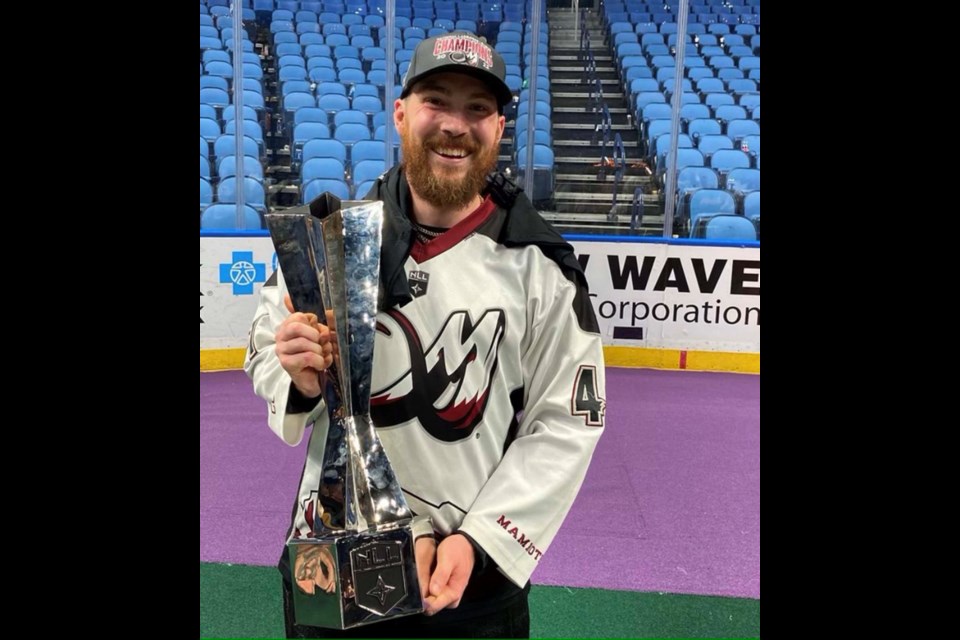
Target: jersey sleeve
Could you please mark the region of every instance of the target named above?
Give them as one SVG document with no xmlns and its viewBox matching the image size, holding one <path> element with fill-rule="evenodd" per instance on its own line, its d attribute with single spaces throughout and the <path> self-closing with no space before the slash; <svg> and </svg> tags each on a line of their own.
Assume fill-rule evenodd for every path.
<svg viewBox="0 0 960 640">
<path fill-rule="evenodd" d="M 318 397 L 316 406 L 308 412 L 290 412 L 288 406 L 292 384 L 289 374 L 282 368 L 275 350 L 275 335 L 278 327 L 289 314 L 283 303 L 287 290 L 279 269 L 275 273 L 276 278 L 269 279 L 261 289 L 260 299 L 251 330 L 243 368 L 252 381 L 255 393 L 268 403 L 268 425 L 287 445 L 296 446 L 301 441 L 306 426 L 314 422 L 324 409 L 324 403 Z"/>
<path fill-rule="evenodd" d="M 530 294 L 528 306 L 528 334 L 521 352 L 525 390 L 524 407 L 516 439 L 509 445 L 502 460 L 463 519 L 460 529 L 473 538 L 511 581 L 522 587 L 529 579 L 543 553 L 547 551 L 579 491 L 604 425 L 605 376 L 602 344 L 585 287 L 565 278 L 554 262 L 544 262 L 530 281 L 544 284 L 542 290 Z"/>
</svg>

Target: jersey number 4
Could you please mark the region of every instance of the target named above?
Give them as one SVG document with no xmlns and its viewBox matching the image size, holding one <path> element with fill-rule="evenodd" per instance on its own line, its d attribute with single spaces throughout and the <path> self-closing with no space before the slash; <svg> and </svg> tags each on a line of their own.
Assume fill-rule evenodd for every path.
<svg viewBox="0 0 960 640">
<path fill-rule="evenodd" d="M 572 415 L 584 416 L 586 425 L 596 427 L 602 427 L 605 408 L 605 400 L 598 395 L 596 372 L 596 367 L 591 365 L 581 365 L 579 369 L 575 380 L 572 407 Z"/>
</svg>

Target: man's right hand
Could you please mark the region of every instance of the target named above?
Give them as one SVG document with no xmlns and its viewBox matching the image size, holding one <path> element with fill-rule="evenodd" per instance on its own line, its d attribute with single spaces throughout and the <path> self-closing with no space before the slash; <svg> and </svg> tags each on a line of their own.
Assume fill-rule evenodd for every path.
<svg viewBox="0 0 960 640">
<path fill-rule="evenodd" d="M 318 397 L 321 393 L 320 375 L 332 364 L 336 341 L 335 334 L 329 327 L 319 323 L 315 314 L 294 312 L 288 294 L 284 301 L 291 315 L 286 318 L 277 330 L 275 349 L 282 367 L 290 376 L 294 385 L 301 394 L 308 398 Z M 327 313 L 329 321 L 332 314 Z"/>
</svg>

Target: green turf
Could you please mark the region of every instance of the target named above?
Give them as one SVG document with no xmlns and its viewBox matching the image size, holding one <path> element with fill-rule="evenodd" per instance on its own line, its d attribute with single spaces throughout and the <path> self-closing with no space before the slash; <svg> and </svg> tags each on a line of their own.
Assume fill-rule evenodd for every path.
<svg viewBox="0 0 960 640">
<path fill-rule="evenodd" d="M 531 636 L 535 638 L 744 637 L 760 637 L 760 601 L 752 599 L 542 586 L 535 586 L 531 590 Z M 283 638 L 280 578 L 276 568 L 200 563 L 200 636 L 214 638 Z"/>
</svg>

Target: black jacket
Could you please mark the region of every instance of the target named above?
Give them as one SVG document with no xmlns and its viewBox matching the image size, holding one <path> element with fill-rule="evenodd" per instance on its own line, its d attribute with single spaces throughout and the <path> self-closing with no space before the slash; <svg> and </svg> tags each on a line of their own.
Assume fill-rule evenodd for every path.
<svg viewBox="0 0 960 640">
<path fill-rule="evenodd" d="M 586 279 L 572 247 L 538 212 L 520 188 L 500 173 L 490 173 L 484 195 L 489 193 L 498 207 L 506 212 L 506 222 L 497 241 L 508 247 L 535 245 L 548 257 L 559 265 L 566 278 L 577 284 L 582 295 L 578 297 L 577 303 L 589 307 Z M 409 216 L 412 201 L 409 187 L 401 166 L 394 166 L 377 180 L 364 199 L 385 201 L 381 248 L 381 284 L 383 293 L 382 308 L 404 305 L 411 300 L 404 264 L 410 253 L 415 237 Z M 591 307 L 581 316 L 592 320 L 591 331 L 598 331 L 594 314 Z"/>
</svg>

